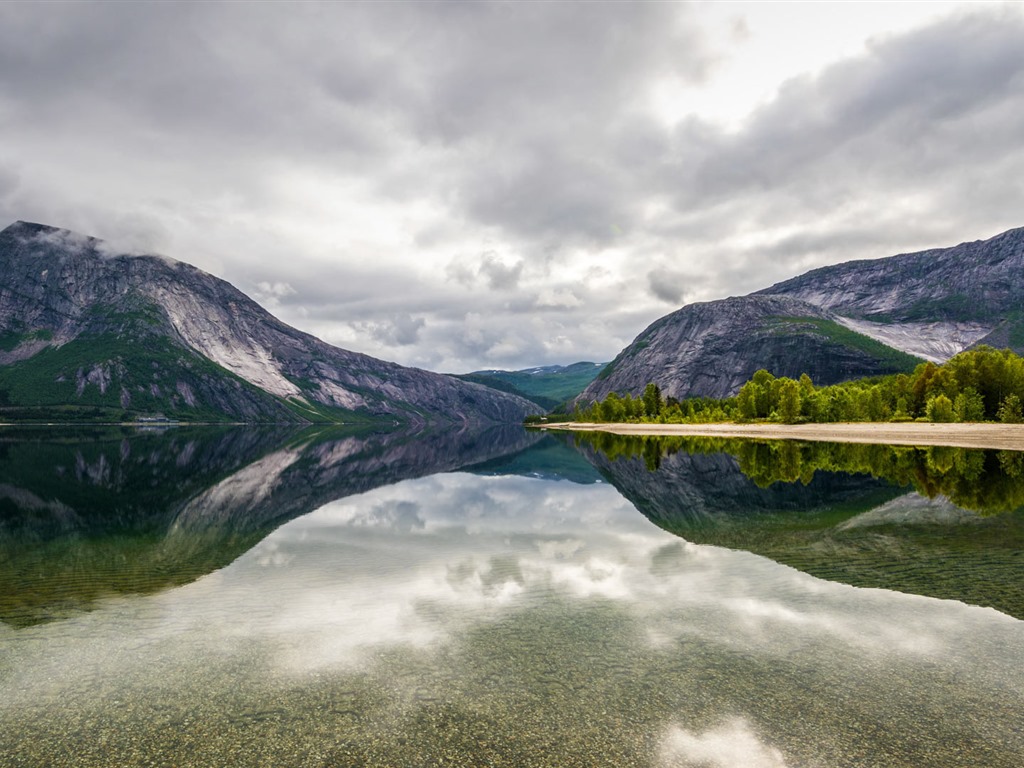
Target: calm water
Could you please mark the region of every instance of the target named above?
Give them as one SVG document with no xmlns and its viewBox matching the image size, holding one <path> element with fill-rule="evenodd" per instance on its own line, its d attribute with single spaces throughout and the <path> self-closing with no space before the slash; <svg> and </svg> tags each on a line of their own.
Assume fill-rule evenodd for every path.
<svg viewBox="0 0 1024 768">
<path fill-rule="evenodd" d="M 748 459 L 720 450 L 649 449 L 618 455 L 511 431 L 483 435 L 377 436 L 173 431 L 163 434 L 27 435 L 0 443 L 0 765 L 349 766 L 490 765 L 525 766 L 1020 766 L 1024 760 L 1024 622 L 1014 616 L 1016 593 L 946 581 L 959 600 L 913 594 L 914 578 L 891 589 L 854 587 L 840 579 L 886 578 L 879 551 L 924 582 L 958 551 L 974 570 L 983 566 L 972 540 L 1010 541 L 991 561 L 1020 586 L 1019 510 L 983 515 L 869 473 L 820 472 L 803 483 L 754 483 L 740 468 Z M 809 574 L 824 558 L 833 562 L 828 581 Z M 798 553 L 819 548 L 830 558 Z"/>
</svg>

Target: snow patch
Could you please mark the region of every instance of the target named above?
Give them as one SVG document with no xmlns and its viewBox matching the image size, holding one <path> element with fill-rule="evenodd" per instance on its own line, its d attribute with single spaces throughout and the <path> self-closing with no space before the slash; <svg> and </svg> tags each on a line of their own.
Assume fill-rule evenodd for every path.
<svg viewBox="0 0 1024 768">
<path fill-rule="evenodd" d="M 863 320 L 858 320 L 837 316 L 837 320 L 841 325 L 899 350 L 936 363 L 943 363 L 992 332 L 993 326 L 969 322 L 947 322 L 882 324 Z"/>
</svg>

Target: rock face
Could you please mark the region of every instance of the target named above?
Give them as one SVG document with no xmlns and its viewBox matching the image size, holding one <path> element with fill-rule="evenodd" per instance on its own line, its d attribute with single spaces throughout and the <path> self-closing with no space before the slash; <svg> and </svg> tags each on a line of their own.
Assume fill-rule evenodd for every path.
<svg viewBox="0 0 1024 768">
<path fill-rule="evenodd" d="M 731 397 L 757 369 L 764 368 L 779 376 L 795 377 L 805 372 L 820 386 L 854 378 L 909 370 L 923 359 L 942 362 L 970 346 L 989 344 L 1024 352 L 1024 228 L 1009 231 L 988 240 L 875 260 L 857 261 L 812 271 L 748 296 L 686 306 L 648 326 L 576 400 L 585 403 L 604 398 L 609 392 L 640 394 L 648 382 L 656 382 L 666 395 L 676 397 Z"/>
<path fill-rule="evenodd" d="M 872 320 L 884 323 L 932 321 L 988 321 L 994 324 L 1007 313 L 1021 310 L 1024 296 L 1024 228 L 1018 228 L 985 240 L 880 259 L 854 261 L 810 271 L 798 277 L 777 284 L 757 293 L 793 297 L 848 317 Z"/>
<path fill-rule="evenodd" d="M 1024 337 L 1021 314 L 1024 310 L 1024 228 L 1016 228 L 986 240 L 881 259 L 856 261 L 818 269 L 763 290 L 759 294 L 784 295 L 806 301 L 841 315 L 852 328 L 905 351 L 914 351 L 939 362 L 976 343 L 1024 350 Z"/>
<path fill-rule="evenodd" d="M 768 296 L 747 296 L 687 306 L 653 323 L 603 371 L 581 396 L 582 401 L 600 400 L 613 391 L 640 394 L 648 382 L 658 382 L 664 395 L 681 399 L 696 396 L 720 398 L 730 396 L 761 367 L 779 376 L 798 377 L 806 371 L 817 384 L 829 384 L 860 376 L 890 373 L 910 369 L 918 361 L 864 337 L 857 338 L 841 326 L 833 314 L 805 302 L 786 297 Z"/>
<path fill-rule="evenodd" d="M 228 283 L 187 264 L 162 257 L 111 253 L 102 241 L 42 225 L 19 222 L 0 232 L 0 405 L 13 418 L 61 409 L 64 416 L 88 418 L 158 413 L 173 418 L 244 421 L 310 421 L 388 418 L 401 421 L 516 422 L 539 409 L 529 401 L 446 376 L 393 364 L 332 346 L 283 323 Z"/>
</svg>

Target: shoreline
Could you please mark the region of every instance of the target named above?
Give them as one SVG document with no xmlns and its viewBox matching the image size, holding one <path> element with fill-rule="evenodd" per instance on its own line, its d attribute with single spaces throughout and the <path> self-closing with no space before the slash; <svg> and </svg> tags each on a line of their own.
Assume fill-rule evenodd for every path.
<svg viewBox="0 0 1024 768">
<path fill-rule="evenodd" d="M 1024 424 L 981 423 L 861 422 L 786 425 L 782 424 L 738 424 L 731 422 L 708 424 L 585 423 L 565 422 L 538 426 L 543 430 L 606 432 L 622 435 L 681 436 L 746 438 L 775 440 L 794 440 L 916 446 L 939 446 L 980 449 L 1024 451 Z"/>
</svg>

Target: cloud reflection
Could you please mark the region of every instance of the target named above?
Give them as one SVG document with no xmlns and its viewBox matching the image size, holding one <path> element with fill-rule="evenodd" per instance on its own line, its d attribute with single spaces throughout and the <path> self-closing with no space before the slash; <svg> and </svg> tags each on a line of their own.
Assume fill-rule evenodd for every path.
<svg viewBox="0 0 1024 768">
<path fill-rule="evenodd" d="M 257 587 L 264 603 L 231 620 L 248 622 L 247 634 L 280 636 L 282 670 L 291 673 L 358 664 L 376 649 L 398 645 L 437 646 L 479 624 L 555 599 L 614 601 L 657 646 L 693 637 L 763 655 L 789 654 L 794 647 L 831 645 L 877 654 L 954 654 L 968 613 L 972 622 L 1012 622 L 994 611 L 881 590 L 862 590 L 821 581 L 761 557 L 677 540 L 649 523 L 608 485 L 568 486 L 521 478 L 448 474 L 402 483 L 329 505 L 276 531 L 236 565 L 226 594 L 237 605 L 249 604 Z M 269 585 L 264 577 L 256 587 L 246 574 L 253 565 L 270 561 L 281 564 Z"/>
<path fill-rule="evenodd" d="M 780 751 L 763 743 L 752 730 L 746 721 L 738 719 L 697 735 L 681 727 L 672 727 L 664 739 L 660 754 L 662 765 L 667 768 L 697 765 L 709 768 L 787 768 L 787 764 Z"/>
<path fill-rule="evenodd" d="M 286 754 L 307 754 L 328 742 L 353 750 L 321 764 L 428 764 L 444 747 L 455 764 L 476 764 L 502 754 L 506 765 L 639 765 L 777 768 L 845 764 L 869 742 L 877 765 L 924 764 L 935 752 L 916 735 L 923 721 L 947 734 L 957 753 L 980 755 L 1001 738 L 1011 754 L 1020 741 L 993 712 L 1024 703 L 1024 623 L 987 608 L 825 582 L 756 555 L 685 542 L 654 526 L 608 485 L 579 486 L 526 478 L 458 473 L 411 480 L 343 499 L 284 525 L 231 565 L 182 588 L 137 599 L 117 599 L 85 615 L 0 636 L 0 671 L 7 696 L 0 703 L 0 722 L 29 723 L 26 733 L 72 720 L 117 741 L 140 719 L 154 719 L 154 701 L 205 729 L 192 743 L 215 765 L 235 749 L 275 748 L 273 723 L 280 717 Z M 172 753 L 179 729 L 160 726 L 146 732 Z M 889 738 L 898 740 L 900 764 L 888 760 Z M 63 704 L 39 722 L 32 719 L 54 700 Z M 98 679 L 111 695 L 96 695 Z"/>
</svg>

